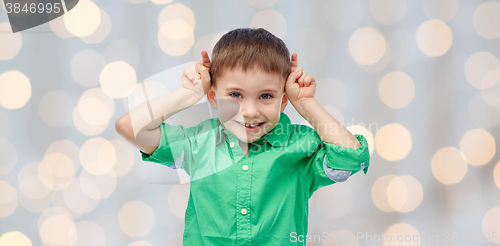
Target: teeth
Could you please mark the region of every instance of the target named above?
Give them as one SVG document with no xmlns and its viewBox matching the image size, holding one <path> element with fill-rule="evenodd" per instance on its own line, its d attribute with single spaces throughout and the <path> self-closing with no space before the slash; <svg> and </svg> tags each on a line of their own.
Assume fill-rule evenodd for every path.
<svg viewBox="0 0 500 246">
<path fill-rule="evenodd" d="M 246 124 L 239 122 L 237 123 L 239 123 L 246 126 L 247 127 L 255 127 L 259 125 L 260 123 L 252 125 Z"/>
</svg>

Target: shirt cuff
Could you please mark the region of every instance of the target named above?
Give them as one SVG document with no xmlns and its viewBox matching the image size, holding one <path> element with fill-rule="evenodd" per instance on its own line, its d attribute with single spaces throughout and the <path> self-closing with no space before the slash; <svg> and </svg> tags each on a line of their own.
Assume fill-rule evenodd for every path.
<svg viewBox="0 0 500 246">
<path fill-rule="evenodd" d="M 145 161 L 153 162 L 158 163 L 169 166 L 175 161 L 172 154 L 172 150 L 169 145 L 166 138 L 166 126 L 163 122 L 160 126 L 160 132 L 161 130 L 160 136 L 159 145 L 157 148 L 154 152 L 150 154 L 144 153 L 144 152 L 140 150 L 142 160 Z"/>
<path fill-rule="evenodd" d="M 366 175 L 369 165 L 369 161 L 370 157 L 367 142 L 363 135 L 354 134 L 355 136 L 360 143 L 362 145 L 356 149 L 350 148 L 343 148 L 337 145 L 322 141 L 326 146 L 326 167 L 333 169 L 345 170 L 355 172 L 362 170 Z M 340 175 L 344 176 L 342 172 L 337 172 L 341 174 Z"/>
</svg>

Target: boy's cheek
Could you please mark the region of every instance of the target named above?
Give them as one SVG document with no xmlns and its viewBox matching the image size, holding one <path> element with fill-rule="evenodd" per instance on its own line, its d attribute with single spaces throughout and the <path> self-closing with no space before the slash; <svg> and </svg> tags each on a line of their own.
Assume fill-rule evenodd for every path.
<svg viewBox="0 0 500 246">
<path fill-rule="evenodd" d="M 239 112 L 240 108 L 240 107 L 239 103 L 234 100 L 228 99 L 218 99 L 217 102 L 218 103 L 219 115 L 220 121 L 224 123 L 229 121 L 234 118 L 235 115 Z"/>
</svg>

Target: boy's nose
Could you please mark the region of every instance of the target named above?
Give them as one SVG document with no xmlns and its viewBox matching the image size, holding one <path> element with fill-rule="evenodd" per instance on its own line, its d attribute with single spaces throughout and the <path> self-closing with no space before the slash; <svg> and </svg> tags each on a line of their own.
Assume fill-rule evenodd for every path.
<svg viewBox="0 0 500 246">
<path fill-rule="evenodd" d="M 258 107 L 255 103 L 251 102 L 248 102 L 241 105 L 242 115 L 247 118 L 256 118 L 260 116 L 260 112 Z"/>
</svg>

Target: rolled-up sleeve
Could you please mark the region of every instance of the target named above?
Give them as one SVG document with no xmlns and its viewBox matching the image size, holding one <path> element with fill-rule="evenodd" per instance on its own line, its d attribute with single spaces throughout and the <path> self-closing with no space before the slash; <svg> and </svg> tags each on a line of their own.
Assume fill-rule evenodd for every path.
<svg viewBox="0 0 500 246">
<path fill-rule="evenodd" d="M 169 167 L 175 169 L 181 168 L 188 172 L 188 169 L 186 165 L 184 160 L 184 156 L 189 154 L 190 149 L 188 144 L 186 143 L 188 140 L 185 127 L 181 125 L 179 126 L 173 126 L 163 123 L 160 126 L 161 134 L 158 148 L 150 155 L 140 151 L 141 153 L 142 160 L 161 164 Z"/>
<path fill-rule="evenodd" d="M 370 165 L 369 162 L 370 156 L 367 142 L 363 135 L 354 134 L 355 138 L 360 142 L 361 146 L 356 149 L 350 148 L 343 148 L 334 144 L 322 141 L 311 161 L 310 166 L 313 172 L 311 182 L 311 193 L 322 187 L 339 182 L 344 182 L 352 175 L 362 170 L 366 174 Z"/>
</svg>

